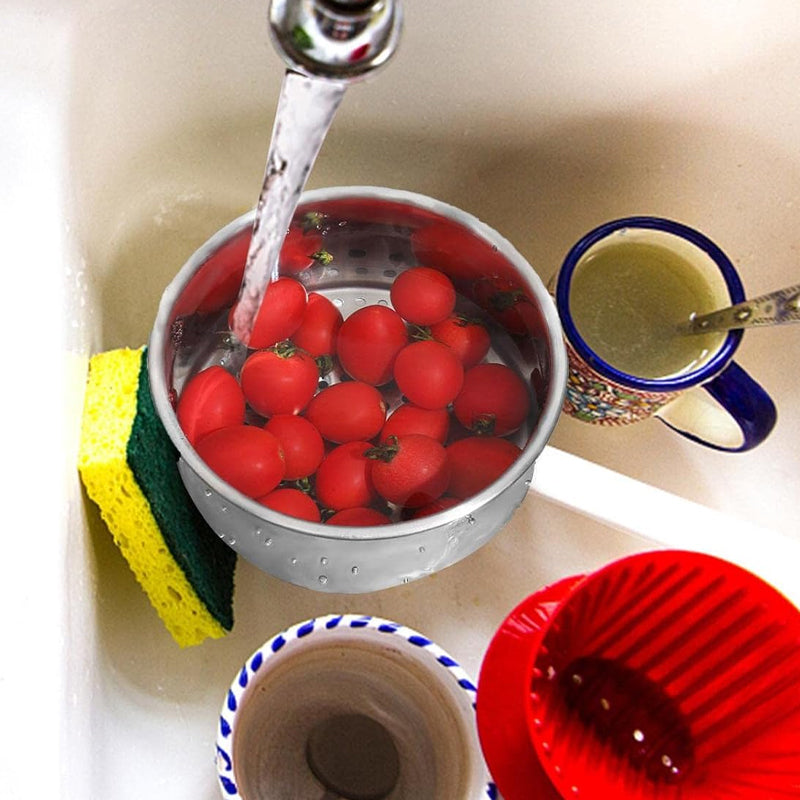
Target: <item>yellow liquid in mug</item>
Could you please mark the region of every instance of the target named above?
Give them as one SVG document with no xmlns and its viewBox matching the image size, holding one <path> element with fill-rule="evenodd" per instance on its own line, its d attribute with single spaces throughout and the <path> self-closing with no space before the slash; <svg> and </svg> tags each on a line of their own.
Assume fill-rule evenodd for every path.
<svg viewBox="0 0 800 800">
<path fill-rule="evenodd" d="M 677 324 L 689 320 L 691 313 L 702 314 L 717 309 L 720 304 L 714 300 L 712 289 L 698 269 L 680 255 L 664 247 L 650 243 L 629 241 L 618 243 L 590 252 L 576 268 L 572 276 L 569 299 L 570 312 L 577 330 L 586 343 L 601 359 L 622 372 L 645 379 L 661 379 L 686 373 L 701 366 L 722 344 L 726 336 L 723 332 L 688 335 L 677 333 Z"/>
</svg>

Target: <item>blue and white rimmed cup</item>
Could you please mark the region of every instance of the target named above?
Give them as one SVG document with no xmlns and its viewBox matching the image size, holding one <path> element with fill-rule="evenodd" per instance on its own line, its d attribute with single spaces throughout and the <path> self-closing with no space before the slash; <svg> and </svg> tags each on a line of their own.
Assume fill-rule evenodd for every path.
<svg viewBox="0 0 800 800">
<path fill-rule="evenodd" d="M 471 679 L 453 658 L 423 634 L 400 624 L 374 616 L 334 614 L 298 623 L 272 637 L 247 659 L 228 690 L 220 714 L 217 736 L 217 771 L 222 797 L 231 800 L 277 800 L 293 797 L 321 800 L 327 790 L 308 765 L 307 746 L 312 733 L 326 721 L 345 715 L 363 715 L 380 724 L 393 740 L 399 759 L 399 778 L 386 800 L 451 798 L 455 800 L 487 800 L 498 797 L 482 756 L 475 721 L 476 689 Z"/>
<path fill-rule="evenodd" d="M 655 416 L 689 439 L 719 450 L 744 451 L 757 446 L 768 436 L 776 421 L 776 409 L 768 394 L 732 358 L 742 339 L 742 330 L 729 331 L 717 348 L 695 368 L 668 378 L 648 379 L 624 373 L 602 359 L 583 339 L 570 312 L 570 290 L 574 272 L 598 248 L 613 247 L 615 242 L 637 240 L 673 250 L 692 263 L 709 284 L 720 308 L 746 300 L 740 278 L 732 263 L 720 248 L 699 231 L 672 220 L 648 216 L 632 216 L 608 222 L 589 232 L 572 247 L 557 275 L 556 302 L 566 341 L 569 365 L 568 385 L 563 408 L 566 413 L 588 422 L 609 426 L 627 424 Z"/>
</svg>

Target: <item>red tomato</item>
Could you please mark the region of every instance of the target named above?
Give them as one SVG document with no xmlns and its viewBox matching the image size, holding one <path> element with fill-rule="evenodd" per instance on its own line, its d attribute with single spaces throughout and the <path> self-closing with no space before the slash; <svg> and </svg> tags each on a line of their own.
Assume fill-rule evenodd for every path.
<svg viewBox="0 0 800 800">
<path fill-rule="evenodd" d="M 262 496 L 272 491 L 283 479 L 285 468 L 283 454 L 278 439 L 258 426 L 238 425 L 217 430 L 206 435 L 196 446 L 197 453 L 218 476 L 244 494 L 253 498 Z"/>
<path fill-rule="evenodd" d="M 330 525 L 360 527 L 389 524 L 391 523 L 391 519 L 384 514 L 374 509 L 366 507 L 357 507 L 340 510 L 331 516 L 326 523 Z"/>
<path fill-rule="evenodd" d="M 323 507 L 336 510 L 361 506 L 369 506 L 377 499 L 370 475 L 371 462 L 366 453 L 373 446 L 367 442 L 358 441 L 346 443 L 335 448 L 327 455 L 318 468 L 315 478 L 316 499 Z"/>
<path fill-rule="evenodd" d="M 441 512 L 456 505 L 462 501 L 458 498 L 449 496 L 443 496 L 426 505 L 414 510 L 409 519 L 417 519 Z"/>
<path fill-rule="evenodd" d="M 337 343 L 337 354 L 343 369 L 353 378 L 375 386 L 383 385 L 391 380 L 394 362 L 398 353 L 408 342 L 408 334 L 405 324 L 399 314 L 388 306 L 370 305 L 359 309 L 346 318 L 339 331 Z"/>
<path fill-rule="evenodd" d="M 241 388 L 248 403 L 257 413 L 268 417 L 277 414 L 295 414 L 305 409 L 318 388 L 319 372 L 315 360 L 306 352 L 287 342 L 283 342 L 273 347 L 253 353 L 246 359 L 240 374 Z"/>
<path fill-rule="evenodd" d="M 379 433 L 385 421 L 386 407 L 382 395 L 374 386 L 358 381 L 343 381 L 323 389 L 310 402 L 305 415 L 327 441 L 338 443 L 372 439 Z"/>
<path fill-rule="evenodd" d="M 328 265 L 333 259 L 332 255 L 324 249 L 322 235 L 316 230 L 309 230 L 300 225 L 294 225 L 289 228 L 281 249 L 279 259 L 279 269 L 282 274 L 295 274 L 304 270 L 317 263 Z"/>
<path fill-rule="evenodd" d="M 521 449 L 508 440 L 490 436 L 475 436 L 459 440 L 447 446 L 447 453 L 451 471 L 450 483 L 447 490 L 448 494 L 463 499 L 473 496 L 488 486 L 503 474 L 521 453 Z"/>
<path fill-rule="evenodd" d="M 390 298 L 394 309 L 408 322 L 418 325 L 431 325 L 447 318 L 453 310 L 456 302 L 456 292 L 451 280 L 441 271 L 427 267 L 414 267 L 401 272 L 390 287 Z"/>
<path fill-rule="evenodd" d="M 545 328 L 541 314 L 535 304 L 520 285 L 516 281 L 496 276 L 486 276 L 474 283 L 473 294 L 477 303 L 511 334 L 541 336 Z"/>
<path fill-rule="evenodd" d="M 306 288 L 298 281 L 289 277 L 282 277 L 268 284 L 247 344 L 250 349 L 260 349 L 269 347 L 281 341 L 291 338 L 301 324 L 307 303 Z M 236 306 L 234 304 L 229 315 L 229 324 L 231 328 Z"/>
<path fill-rule="evenodd" d="M 477 364 L 465 372 L 462 389 L 453 403 L 453 415 L 467 429 L 479 433 L 502 436 L 517 430 L 525 420 L 530 409 L 530 393 L 525 383 L 517 373 L 506 365 L 497 363 Z"/>
<path fill-rule="evenodd" d="M 435 341 L 420 341 L 407 345 L 397 356 L 394 367 L 394 378 L 401 391 L 410 402 L 420 407 L 429 409 L 444 408 L 453 401 L 461 389 L 464 375 L 463 367 L 457 355 L 447 346 Z"/>
<path fill-rule="evenodd" d="M 507 266 L 506 259 L 487 242 L 479 238 L 457 223 L 444 221 L 439 221 L 414 231 L 412 235 L 412 248 L 419 263 L 434 264 L 454 280 L 474 280 L 485 274 L 494 272 Z"/>
<path fill-rule="evenodd" d="M 426 435 L 444 444 L 448 436 L 450 424 L 450 416 L 447 408 L 435 409 L 429 409 L 421 408 L 412 404 L 406 403 L 400 405 L 388 418 L 381 431 L 379 437 L 380 441 L 385 441 L 388 436 L 400 436 L 412 433 Z"/>
<path fill-rule="evenodd" d="M 478 320 L 469 318 L 459 314 L 453 314 L 446 319 L 430 326 L 430 333 L 433 339 L 450 347 L 459 357 L 465 369 L 480 363 L 487 354 L 491 345 L 490 335 L 484 324 Z"/>
<path fill-rule="evenodd" d="M 421 434 L 410 434 L 400 437 L 392 437 L 383 444 L 367 451 L 367 456 L 372 459 L 371 474 L 373 486 L 380 496 L 392 503 L 410 508 L 425 506 L 443 494 L 449 483 L 450 470 L 446 449 L 437 441 Z"/>
<path fill-rule="evenodd" d="M 284 480 L 297 480 L 306 478 L 314 473 L 324 457 L 324 442 L 317 429 L 306 418 L 290 414 L 280 414 L 272 417 L 263 428 L 278 439 L 284 454 L 285 464 Z"/>
<path fill-rule="evenodd" d="M 217 429 L 244 423 L 245 414 L 245 399 L 237 380 L 221 366 L 211 366 L 194 375 L 183 389 L 177 405 L 176 413 L 180 426 L 192 446 L 196 446 L 197 442 L 205 435 Z"/>
<path fill-rule="evenodd" d="M 271 509 L 290 516 L 313 522 L 320 522 L 321 518 L 319 508 L 311 497 L 303 491 L 293 488 L 280 488 L 258 498 L 258 502 Z"/>
<path fill-rule="evenodd" d="M 315 358 L 326 356 L 332 357 L 336 352 L 336 342 L 343 319 L 341 312 L 326 296 L 313 292 L 308 295 L 307 306 L 300 326 L 292 336 L 292 341 Z"/>
</svg>

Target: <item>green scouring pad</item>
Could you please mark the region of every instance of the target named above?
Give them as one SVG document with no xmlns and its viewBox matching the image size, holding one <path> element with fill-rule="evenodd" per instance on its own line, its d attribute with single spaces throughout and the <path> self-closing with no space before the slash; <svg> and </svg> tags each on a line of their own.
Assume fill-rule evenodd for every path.
<svg viewBox="0 0 800 800">
<path fill-rule="evenodd" d="M 150 395 L 145 347 L 136 350 L 120 349 L 97 354 L 90 359 L 79 452 L 79 472 L 89 497 L 96 503 L 114 539 L 169 632 L 179 645 L 188 646 L 225 635 L 233 627 L 233 595 L 236 554 L 213 533 L 186 493 L 177 468 L 178 453 L 159 420 Z"/>
</svg>

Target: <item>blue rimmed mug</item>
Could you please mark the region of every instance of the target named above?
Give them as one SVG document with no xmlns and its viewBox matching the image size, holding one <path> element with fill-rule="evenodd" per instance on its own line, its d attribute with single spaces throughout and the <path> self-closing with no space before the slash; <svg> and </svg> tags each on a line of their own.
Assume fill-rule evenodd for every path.
<svg viewBox="0 0 800 800">
<path fill-rule="evenodd" d="M 744 335 L 741 330 L 733 330 L 720 337 L 720 342 L 692 367 L 664 378 L 647 378 L 625 373 L 605 361 L 589 346 L 575 323 L 570 306 L 570 294 L 576 270 L 587 267 L 597 253 L 624 243 L 637 242 L 668 250 L 698 271 L 712 294 L 716 308 L 735 304 L 746 300 L 741 280 L 729 258 L 702 233 L 679 222 L 652 216 L 632 216 L 608 222 L 587 233 L 570 249 L 557 276 L 555 295 L 568 351 L 569 373 L 563 411 L 587 422 L 609 426 L 628 424 L 655 416 L 687 438 L 715 449 L 735 452 L 748 450 L 760 444 L 769 434 L 776 422 L 776 407 L 766 391 L 732 359 Z"/>
</svg>

